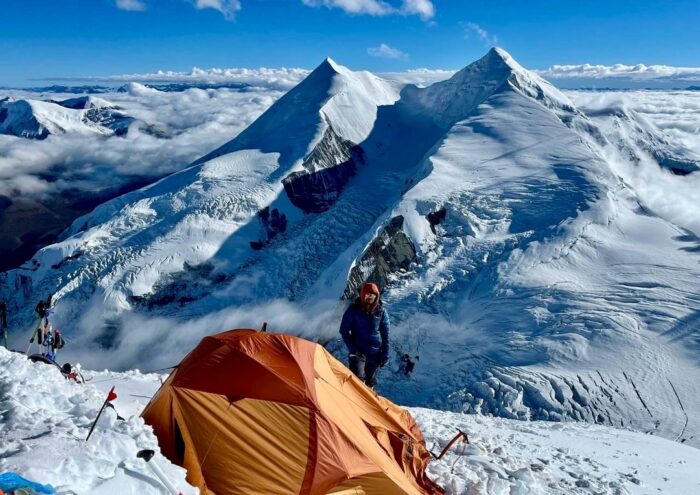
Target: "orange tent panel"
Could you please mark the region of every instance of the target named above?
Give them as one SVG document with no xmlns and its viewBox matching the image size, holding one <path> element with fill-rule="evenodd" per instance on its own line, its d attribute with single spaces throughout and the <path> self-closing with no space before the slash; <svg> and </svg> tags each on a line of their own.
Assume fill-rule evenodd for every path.
<svg viewBox="0 0 700 495">
<path fill-rule="evenodd" d="M 181 362 L 144 410 L 143 417 L 153 428 L 165 456 L 188 470 L 188 480 L 207 494 L 285 494 L 321 495 L 382 494 L 439 495 L 444 491 L 426 477 L 425 470 L 430 457 L 418 426 L 408 412 L 369 389 L 320 345 L 290 335 L 263 333 L 252 330 L 235 330 L 206 338 Z"/>
</svg>

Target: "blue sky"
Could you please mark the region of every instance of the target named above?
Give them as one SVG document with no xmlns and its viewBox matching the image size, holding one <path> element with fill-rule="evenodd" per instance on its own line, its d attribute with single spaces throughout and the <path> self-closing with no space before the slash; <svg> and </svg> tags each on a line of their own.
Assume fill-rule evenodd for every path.
<svg viewBox="0 0 700 495">
<path fill-rule="evenodd" d="M 694 34 L 700 25 L 700 3 L 696 0 L 651 1 L 607 0 L 570 1 L 390 0 L 164 0 L 5 0 L 2 5 L 3 29 L 0 38 L 0 85 L 36 85 L 36 78 L 99 76 L 167 70 L 187 71 L 194 67 L 315 67 L 326 55 L 351 68 L 378 71 L 399 71 L 417 67 L 438 68 L 460 68 L 482 55 L 492 43 L 504 47 L 527 68 L 546 68 L 553 64 L 658 64 L 700 67 L 700 38 Z"/>
</svg>

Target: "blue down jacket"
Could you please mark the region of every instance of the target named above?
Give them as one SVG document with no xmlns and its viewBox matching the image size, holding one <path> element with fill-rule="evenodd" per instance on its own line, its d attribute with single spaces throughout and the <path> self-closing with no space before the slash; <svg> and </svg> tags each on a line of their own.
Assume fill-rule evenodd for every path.
<svg viewBox="0 0 700 495">
<path fill-rule="evenodd" d="M 347 308 L 343 316 L 340 327 L 340 333 L 347 347 L 350 354 L 363 354 L 369 356 L 377 357 L 381 360 L 386 360 L 388 355 L 390 320 L 381 302 L 373 314 L 368 314 L 364 312 L 358 298 L 358 300 Z"/>
</svg>

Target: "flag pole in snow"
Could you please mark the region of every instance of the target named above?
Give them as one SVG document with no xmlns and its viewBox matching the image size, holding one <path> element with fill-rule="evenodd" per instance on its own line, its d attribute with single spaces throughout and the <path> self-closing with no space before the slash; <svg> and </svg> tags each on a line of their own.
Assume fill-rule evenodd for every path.
<svg viewBox="0 0 700 495">
<path fill-rule="evenodd" d="M 97 416 L 91 427 L 87 437 L 86 442 L 88 441 L 94 429 L 99 418 L 103 412 L 108 403 L 117 398 L 117 394 L 114 391 L 115 386 L 112 386 Z"/>
<path fill-rule="evenodd" d="M 158 465 L 153 461 L 150 460 L 154 457 L 155 451 L 148 449 L 145 450 L 142 450 L 137 453 L 137 457 L 145 460 L 155 474 L 172 495 L 182 495 L 182 494 L 165 475 Z"/>
</svg>

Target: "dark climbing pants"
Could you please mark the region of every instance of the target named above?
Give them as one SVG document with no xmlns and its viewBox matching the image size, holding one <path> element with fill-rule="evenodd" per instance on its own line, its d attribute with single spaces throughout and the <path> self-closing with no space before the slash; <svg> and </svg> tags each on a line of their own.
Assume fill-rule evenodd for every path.
<svg viewBox="0 0 700 495">
<path fill-rule="evenodd" d="M 369 387 L 373 387 L 377 384 L 376 377 L 380 363 L 379 356 L 369 356 L 361 354 L 349 357 L 350 370 L 362 381 Z"/>
</svg>

